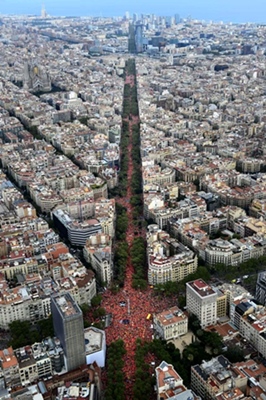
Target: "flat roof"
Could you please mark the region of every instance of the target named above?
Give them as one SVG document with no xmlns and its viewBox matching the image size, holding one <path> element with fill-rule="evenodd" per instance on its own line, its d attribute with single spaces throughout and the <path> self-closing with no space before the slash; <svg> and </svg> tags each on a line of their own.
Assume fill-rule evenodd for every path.
<svg viewBox="0 0 266 400">
<path fill-rule="evenodd" d="M 197 280 L 189 282 L 186 284 L 196 291 L 199 296 L 202 297 L 206 297 L 210 295 L 216 295 L 217 297 L 217 293 L 213 290 L 211 286 L 201 279 L 197 279 Z"/>
<path fill-rule="evenodd" d="M 65 293 L 54 297 L 54 299 L 58 307 L 64 316 L 68 316 L 79 315 L 81 312 L 77 304 L 70 294 L 69 293 Z"/>
<path fill-rule="evenodd" d="M 156 313 L 154 317 L 160 322 L 160 324 L 165 326 L 173 324 L 186 319 L 188 317 L 176 306 L 157 314 Z"/>
<path fill-rule="evenodd" d="M 85 330 L 84 329 L 85 347 L 86 355 L 102 350 L 103 338 L 104 332 L 101 331 L 92 327 L 90 327 Z"/>
</svg>

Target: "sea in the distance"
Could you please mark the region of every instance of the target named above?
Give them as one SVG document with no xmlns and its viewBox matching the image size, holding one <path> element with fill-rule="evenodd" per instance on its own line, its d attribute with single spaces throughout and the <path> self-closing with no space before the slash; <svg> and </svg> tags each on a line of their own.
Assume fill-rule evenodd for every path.
<svg viewBox="0 0 266 400">
<path fill-rule="evenodd" d="M 127 12 L 141 14 L 154 14 L 164 16 L 170 16 L 178 13 L 182 18 L 190 17 L 193 19 L 219 21 L 239 23 L 244 22 L 249 22 L 266 23 L 266 0 L 165 0 L 133 0 L 97 0 L 95 1 L 89 0 L 0 0 L 0 14 L 27 14 L 40 15 L 43 3 L 47 13 L 53 16 L 122 16 Z"/>
</svg>

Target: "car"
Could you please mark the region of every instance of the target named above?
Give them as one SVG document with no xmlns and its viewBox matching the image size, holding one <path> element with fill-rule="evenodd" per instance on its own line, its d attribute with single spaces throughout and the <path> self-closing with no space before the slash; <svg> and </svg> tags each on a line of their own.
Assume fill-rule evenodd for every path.
<svg viewBox="0 0 266 400">
<path fill-rule="evenodd" d="M 245 275 L 244 274 L 243 279 L 248 279 L 249 277 L 249 275 Z"/>
</svg>

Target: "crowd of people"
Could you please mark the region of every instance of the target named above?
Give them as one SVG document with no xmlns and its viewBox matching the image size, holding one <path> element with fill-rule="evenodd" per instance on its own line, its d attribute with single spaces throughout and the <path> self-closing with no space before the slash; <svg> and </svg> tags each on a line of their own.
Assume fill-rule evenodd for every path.
<svg viewBox="0 0 266 400">
<path fill-rule="evenodd" d="M 153 337 L 152 314 L 159 312 L 173 305 L 167 298 L 159 299 L 154 296 L 151 286 L 144 291 L 138 290 L 132 288 L 132 278 L 134 271 L 131 261 L 130 252 L 129 253 L 126 269 L 124 287 L 116 295 L 107 289 L 103 296 L 103 306 L 107 313 L 112 313 L 112 323 L 106 330 L 107 345 L 118 339 L 122 339 L 125 343 L 126 353 L 124 359 L 125 362 L 124 369 L 126 389 L 126 399 L 133 399 L 132 394 L 135 372 L 135 361 L 136 339 L 140 338 L 147 341 L 151 341 Z M 133 208 L 130 202 L 132 196 L 131 187 L 131 183 L 133 171 L 131 135 L 132 137 L 132 125 L 139 121 L 134 118 L 129 121 L 130 137 L 128 149 L 129 160 L 128 165 L 128 184 L 126 196 L 116 200 L 127 209 L 128 225 L 126 236 L 127 243 L 131 246 L 135 237 L 141 236 L 145 238 L 145 230 L 135 227 L 133 221 Z M 132 84 L 134 80 L 130 76 L 126 82 Z M 128 319 L 127 323 L 123 322 Z"/>
</svg>

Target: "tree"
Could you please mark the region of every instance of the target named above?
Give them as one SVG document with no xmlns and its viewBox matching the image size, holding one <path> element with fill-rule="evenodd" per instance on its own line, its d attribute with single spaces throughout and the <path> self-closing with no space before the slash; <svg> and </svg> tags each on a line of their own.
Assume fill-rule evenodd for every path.
<svg viewBox="0 0 266 400">
<path fill-rule="evenodd" d="M 92 307 L 96 307 L 100 305 L 102 301 L 102 297 L 99 293 L 98 295 L 95 295 L 91 300 L 91 305 Z"/>
<path fill-rule="evenodd" d="M 184 308 L 186 305 L 186 297 L 184 296 L 179 296 L 178 299 L 178 304 L 179 308 L 184 309 Z"/>
<path fill-rule="evenodd" d="M 239 362 L 244 361 L 244 354 L 242 349 L 238 346 L 233 346 L 235 347 L 230 346 L 224 353 L 224 355 L 231 363 L 235 363 Z"/>
</svg>

